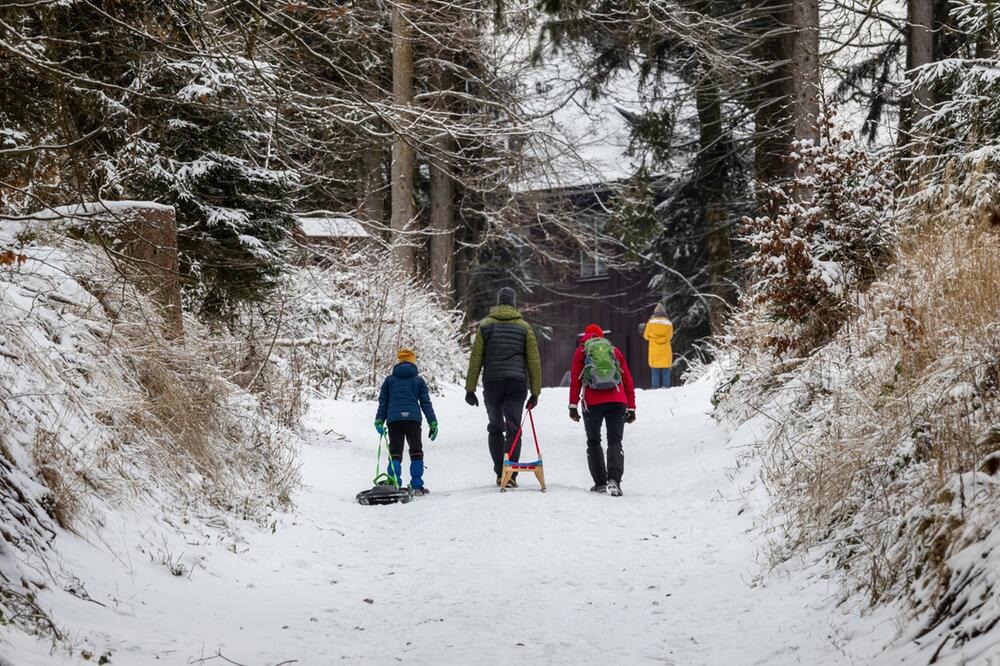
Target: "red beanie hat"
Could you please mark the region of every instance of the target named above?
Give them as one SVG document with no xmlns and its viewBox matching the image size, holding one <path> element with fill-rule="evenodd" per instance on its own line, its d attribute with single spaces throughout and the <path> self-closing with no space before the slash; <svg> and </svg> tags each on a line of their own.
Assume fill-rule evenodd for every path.
<svg viewBox="0 0 1000 666">
<path fill-rule="evenodd" d="M 589 324 L 585 329 L 584 334 L 592 334 L 598 337 L 604 337 L 603 333 L 603 329 L 599 326 L 595 324 Z"/>
</svg>

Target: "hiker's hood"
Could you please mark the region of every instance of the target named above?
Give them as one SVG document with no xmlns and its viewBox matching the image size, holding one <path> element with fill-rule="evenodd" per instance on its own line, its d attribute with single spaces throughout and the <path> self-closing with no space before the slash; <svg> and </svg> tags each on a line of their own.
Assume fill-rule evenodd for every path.
<svg viewBox="0 0 1000 666">
<path fill-rule="evenodd" d="M 513 306 L 504 304 L 493 307 L 490 311 L 489 316 L 500 321 L 510 321 L 517 320 L 522 318 L 520 312 Z"/>
<path fill-rule="evenodd" d="M 646 338 L 659 343 L 670 342 L 673 336 L 673 329 L 670 320 L 664 317 L 654 317 L 647 322 L 646 329 Z"/>
<path fill-rule="evenodd" d="M 418 374 L 418 370 L 415 364 L 408 362 L 402 362 L 395 365 L 392 372 L 393 376 L 404 379 L 413 377 Z"/>
</svg>

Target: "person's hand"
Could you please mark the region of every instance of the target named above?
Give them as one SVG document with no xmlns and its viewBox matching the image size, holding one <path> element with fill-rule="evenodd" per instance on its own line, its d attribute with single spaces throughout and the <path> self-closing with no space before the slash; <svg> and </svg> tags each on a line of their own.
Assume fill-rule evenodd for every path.
<svg viewBox="0 0 1000 666">
<path fill-rule="evenodd" d="M 471 406 L 477 407 L 479 405 L 479 401 L 474 391 L 467 391 L 465 398 L 466 403 Z"/>
<path fill-rule="evenodd" d="M 384 435 L 385 431 L 384 421 L 381 419 L 377 419 L 374 423 L 375 428 L 377 432 L 380 436 Z"/>
<path fill-rule="evenodd" d="M 577 405 L 569 405 L 569 417 L 575 422 L 579 422 L 581 419 L 581 417 L 578 410 Z"/>
<path fill-rule="evenodd" d="M 534 408 L 538 403 L 538 395 L 531 395 L 528 400 L 526 404 L 528 410 L 534 409 Z"/>
<path fill-rule="evenodd" d="M 636 408 L 631 408 L 626 410 L 625 417 L 625 422 L 630 424 L 636 421 Z"/>
<path fill-rule="evenodd" d="M 429 424 L 429 438 L 432 442 L 436 439 L 439 430 L 437 421 L 434 421 Z"/>
</svg>

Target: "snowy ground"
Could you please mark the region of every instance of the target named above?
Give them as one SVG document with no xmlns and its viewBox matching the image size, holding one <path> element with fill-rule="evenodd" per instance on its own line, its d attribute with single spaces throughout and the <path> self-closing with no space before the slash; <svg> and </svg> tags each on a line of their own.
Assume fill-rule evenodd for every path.
<svg viewBox="0 0 1000 666">
<path fill-rule="evenodd" d="M 766 499 L 753 482 L 753 466 L 738 467 L 739 452 L 708 414 L 711 385 L 703 384 L 638 395 L 638 422 L 626 428 L 624 498 L 590 494 L 582 426 L 567 420 L 565 389 L 546 390 L 536 411 L 550 492 L 539 493 L 533 478 L 524 478 L 521 489 L 502 495 L 496 491 L 485 443 L 485 412 L 467 407 L 458 388 L 436 399 L 442 434 L 427 450 L 429 496 L 399 506 L 361 507 L 353 498 L 373 477 L 375 458 L 372 403 L 316 402 L 307 420 L 314 432 L 302 455 L 305 486 L 296 498 L 297 511 L 279 520 L 272 530 L 245 529 L 242 539 L 189 530 L 180 541 L 147 544 L 142 553 L 127 545 L 150 530 L 137 519 L 108 526 L 109 542 L 90 544 L 66 534 L 58 538 L 64 569 L 78 573 L 96 604 L 60 593 L 41 600 L 74 635 L 89 637 L 95 657 L 110 648 L 113 664 L 238 664 L 425 663 L 519 663 L 804 664 L 869 663 L 895 627 L 852 618 L 850 609 L 835 606 L 834 584 L 802 570 L 773 572 L 762 580 L 760 522 Z M 46 654 L 43 646 L 9 633 L 0 653 L 15 665 L 83 662 Z"/>
</svg>

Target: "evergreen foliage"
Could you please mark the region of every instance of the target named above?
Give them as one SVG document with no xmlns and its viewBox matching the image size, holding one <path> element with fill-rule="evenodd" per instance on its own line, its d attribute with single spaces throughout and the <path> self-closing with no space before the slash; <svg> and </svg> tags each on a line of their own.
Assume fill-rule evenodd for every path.
<svg viewBox="0 0 1000 666">
<path fill-rule="evenodd" d="M 995 14 L 999 11 L 992 2 L 968 0 L 956 5 L 954 16 L 958 26 L 953 32 L 964 38 L 961 47 L 956 47 L 952 57 L 942 59 L 920 70 L 911 87 L 928 86 L 935 91 L 936 102 L 931 110 L 913 128 L 913 142 L 919 144 L 917 160 L 923 169 L 934 171 L 940 176 L 945 165 L 949 163 L 960 170 L 969 170 L 985 160 L 995 170 L 1000 164 L 1000 107 L 995 101 L 1000 93 L 1000 79 L 997 75 L 998 60 L 991 52 L 1000 37 L 1000 31 Z"/>
<path fill-rule="evenodd" d="M 639 84 L 645 109 L 641 112 L 620 111 L 630 126 L 630 152 L 642 165 L 610 204 L 612 223 L 605 228 L 613 246 L 624 246 L 628 259 L 640 258 L 661 268 L 655 282 L 676 325 L 692 342 L 706 337 L 732 301 L 738 274 L 731 259 L 735 251 L 729 231 L 746 211 L 750 194 L 750 157 L 753 143 L 734 138 L 743 131 L 748 106 L 753 105 L 753 77 L 761 72 L 749 53 L 757 11 L 709 0 L 631 0 L 625 3 L 549 2 L 553 18 L 546 27 L 555 42 L 574 41 L 585 45 L 584 85 L 598 98 L 615 77 L 632 71 Z M 651 198 L 637 189 L 643 181 L 650 183 L 657 194 Z"/>
<path fill-rule="evenodd" d="M 189 289 L 205 315 L 223 315 L 234 300 L 264 297 L 281 265 L 284 241 L 288 239 L 296 174 L 275 164 L 270 154 L 272 111 L 261 111 L 261 93 L 273 74 L 268 64 L 230 53 L 218 58 L 200 54 L 202 42 L 212 37 L 201 17 L 208 6 L 201 2 L 162 4 L 136 0 L 105 6 L 88 3 L 50 3 L 10 12 L 17 29 L 3 31 L 15 44 L 15 55 L 1 62 L 0 97 L 11 100 L 28 91 L 25 107 L 6 105 L 3 118 L 5 137 L 22 137 L 18 144 L 50 143 L 68 145 L 68 150 L 26 154 L 28 158 L 3 169 L 5 177 L 25 186 L 20 192 L 6 197 L 23 210 L 87 199 L 137 199 L 176 205 L 184 271 Z"/>
<path fill-rule="evenodd" d="M 648 251 L 650 244 L 661 234 L 661 223 L 656 207 L 656 194 L 647 169 L 642 168 L 628 180 L 612 198 L 609 203 L 611 213 L 606 223 L 604 231 L 607 235 L 620 241 L 624 258 L 631 263 L 638 263 Z"/>
</svg>

